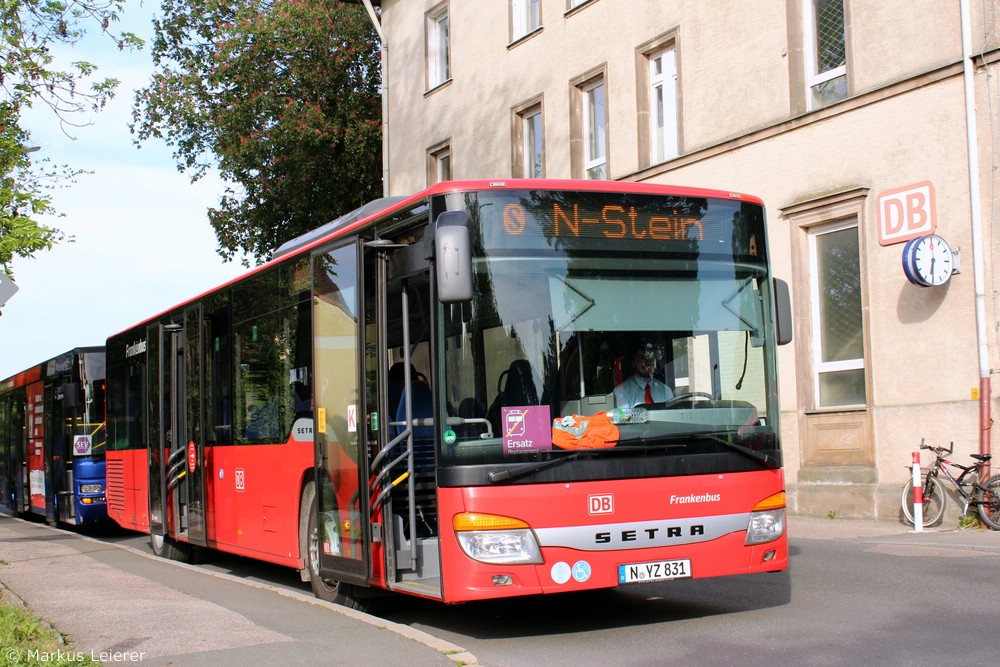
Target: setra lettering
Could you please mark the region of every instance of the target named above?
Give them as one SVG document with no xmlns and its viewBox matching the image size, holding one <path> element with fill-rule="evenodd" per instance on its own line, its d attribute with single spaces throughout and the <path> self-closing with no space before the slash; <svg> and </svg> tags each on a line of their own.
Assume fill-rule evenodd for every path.
<svg viewBox="0 0 1000 667">
<path fill-rule="evenodd" d="M 676 539 L 684 536 L 684 530 L 682 526 L 668 526 L 664 528 L 658 527 L 652 527 L 640 529 L 628 529 L 622 530 L 617 534 L 611 531 L 603 531 L 595 533 L 595 544 L 612 544 L 617 536 L 617 543 L 642 543 L 655 542 L 661 535 L 668 539 Z M 696 524 L 688 527 L 688 536 L 705 536 L 705 525 Z"/>
</svg>

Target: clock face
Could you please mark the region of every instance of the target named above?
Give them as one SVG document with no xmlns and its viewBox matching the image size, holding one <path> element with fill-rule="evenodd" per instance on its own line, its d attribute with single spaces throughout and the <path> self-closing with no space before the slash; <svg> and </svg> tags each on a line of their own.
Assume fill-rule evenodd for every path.
<svg viewBox="0 0 1000 667">
<path fill-rule="evenodd" d="M 951 276 L 954 266 L 951 248 L 943 238 L 935 234 L 925 236 L 913 239 L 906 244 L 903 255 L 903 267 L 908 279 L 913 283 L 922 286 L 937 286 L 946 283 Z"/>
</svg>

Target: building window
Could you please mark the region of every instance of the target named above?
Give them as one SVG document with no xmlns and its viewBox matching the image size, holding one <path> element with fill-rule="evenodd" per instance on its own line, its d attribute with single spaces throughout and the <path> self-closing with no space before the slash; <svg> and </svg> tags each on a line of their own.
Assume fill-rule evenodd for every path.
<svg viewBox="0 0 1000 667">
<path fill-rule="evenodd" d="M 810 283 L 812 310 L 815 406 L 819 408 L 865 405 L 866 395 L 860 249 L 858 223 L 853 220 L 814 228 L 809 230 Z"/>
<path fill-rule="evenodd" d="M 513 166 L 512 173 L 515 177 L 534 178 L 541 178 L 545 176 L 544 159 L 544 130 L 542 104 L 539 98 L 531 102 L 513 110 Z"/>
<path fill-rule="evenodd" d="M 651 126 L 652 163 L 659 163 L 677 156 L 679 152 L 678 143 L 678 112 L 676 82 L 677 75 L 675 51 L 673 47 L 648 55 L 649 77 L 649 110 Z"/>
<path fill-rule="evenodd" d="M 540 16 L 540 0 L 511 0 L 511 42 L 515 41 L 538 29 L 541 25 Z"/>
<path fill-rule="evenodd" d="M 803 0 L 804 42 L 809 109 L 821 108 L 845 99 L 849 93 L 846 70 L 847 53 L 846 48 L 846 26 L 844 4 L 843 0 Z"/>
<path fill-rule="evenodd" d="M 591 81 L 581 89 L 583 100 L 583 124 L 584 168 L 586 179 L 601 180 L 608 178 L 607 163 L 606 87 L 603 78 Z"/>
<path fill-rule="evenodd" d="M 438 182 L 452 180 L 452 154 L 450 140 L 437 145 L 428 150 L 428 184 L 431 185 Z"/>
<path fill-rule="evenodd" d="M 434 88 L 448 81 L 451 77 L 450 68 L 450 37 L 448 5 L 444 4 L 433 10 L 427 14 L 426 22 L 427 84 L 428 89 Z"/>
</svg>

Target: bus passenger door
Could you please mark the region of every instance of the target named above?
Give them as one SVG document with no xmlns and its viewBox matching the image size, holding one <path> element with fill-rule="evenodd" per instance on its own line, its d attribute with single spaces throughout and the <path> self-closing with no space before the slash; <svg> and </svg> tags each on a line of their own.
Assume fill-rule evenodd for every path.
<svg viewBox="0 0 1000 667">
<path fill-rule="evenodd" d="M 23 389 L 19 389 L 8 396 L 0 400 L 0 504 L 5 505 L 16 515 L 26 510 L 25 493 L 25 420 L 25 401 Z"/>
<path fill-rule="evenodd" d="M 205 496 L 205 461 L 203 420 L 205 395 L 203 366 L 204 350 L 202 319 L 202 309 L 200 304 L 184 310 L 184 340 L 183 353 L 177 360 L 184 365 L 179 371 L 183 378 L 183 396 L 184 439 L 179 442 L 185 443 L 185 461 L 187 474 L 182 481 L 184 488 L 181 495 L 185 503 L 183 512 L 186 516 L 188 543 L 205 547 L 207 543 Z"/>
<path fill-rule="evenodd" d="M 433 358 L 431 340 L 432 303 L 430 296 L 429 264 L 419 230 L 409 230 L 406 242 L 367 250 L 365 270 L 366 374 L 370 379 L 368 393 L 369 429 L 373 511 L 381 511 L 381 533 L 388 588 L 432 597 L 442 597 L 440 569 L 435 462 L 433 378 Z"/>
<path fill-rule="evenodd" d="M 45 440 L 47 504 L 46 517 L 53 526 L 59 522 L 73 522 L 75 518 L 72 476 L 72 469 L 67 465 L 71 462 L 66 440 L 68 432 L 65 399 L 65 388 L 62 384 L 63 376 L 56 376 L 47 383 L 45 389 L 45 403 L 46 435 Z"/>
<path fill-rule="evenodd" d="M 154 410 L 159 409 L 159 419 L 151 414 L 149 439 L 150 449 L 150 528 L 153 535 L 171 534 L 195 545 L 206 546 L 206 531 L 204 501 L 204 449 L 202 437 L 202 372 L 201 318 L 200 305 L 186 310 L 183 324 L 153 325 L 149 331 L 151 368 L 150 373 L 150 403 Z"/>
<path fill-rule="evenodd" d="M 155 542 L 158 537 L 161 541 L 168 531 L 163 500 L 166 496 L 167 456 L 170 448 L 169 435 L 169 426 L 165 427 L 170 417 L 170 407 L 166 399 L 165 383 L 169 385 L 169 374 L 162 372 L 167 362 L 171 357 L 169 351 L 173 337 L 159 323 L 148 326 L 146 331 L 148 370 L 148 414 L 145 415 L 148 471 L 148 512 L 150 533 Z"/>
<path fill-rule="evenodd" d="M 365 403 L 359 361 L 361 357 L 359 247 L 355 239 L 340 246 L 321 250 L 313 257 L 313 393 L 315 452 L 316 466 L 306 488 L 314 488 L 315 498 L 313 507 L 304 507 L 300 521 L 309 525 L 303 557 L 310 572 L 313 590 L 321 597 L 328 598 L 336 590 L 333 581 L 367 587 L 372 573 L 370 515 L 368 511 Z"/>
</svg>

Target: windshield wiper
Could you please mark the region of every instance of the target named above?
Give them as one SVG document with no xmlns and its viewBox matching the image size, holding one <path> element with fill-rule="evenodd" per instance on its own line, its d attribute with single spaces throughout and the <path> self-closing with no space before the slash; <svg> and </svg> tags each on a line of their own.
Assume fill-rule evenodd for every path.
<svg viewBox="0 0 1000 667">
<path fill-rule="evenodd" d="M 583 452 L 591 452 L 596 450 L 576 450 L 571 453 L 559 458 L 541 462 L 526 463 L 512 469 L 508 468 L 501 471 L 491 471 L 487 476 L 488 481 L 495 484 L 511 481 L 530 474 L 574 460 Z"/>
<path fill-rule="evenodd" d="M 761 464 L 766 468 L 773 469 L 779 468 L 780 464 L 773 458 L 763 453 L 735 443 L 716 435 L 709 433 L 697 434 L 720 444 Z"/>
<path fill-rule="evenodd" d="M 608 454 L 628 452 L 633 454 L 651 449 L 661 450 L 687 447 L 687 444 L 652 445 L 651 441 L 662 440 L 662 436 L 655 437 L 640 437 L 626 440 L 630 443 L 637 442 L 642 443 L 638 446 L 630 445 L 626 447 L 579 449 L 559 458 L 546 461 L 526 463 L 499 471 L 491 471 L 487 476 L 488 481 L 494 484 L 508 482 L 578 458 L 581 454 L 595 455 L 602 453 Z"/>
</svg>

